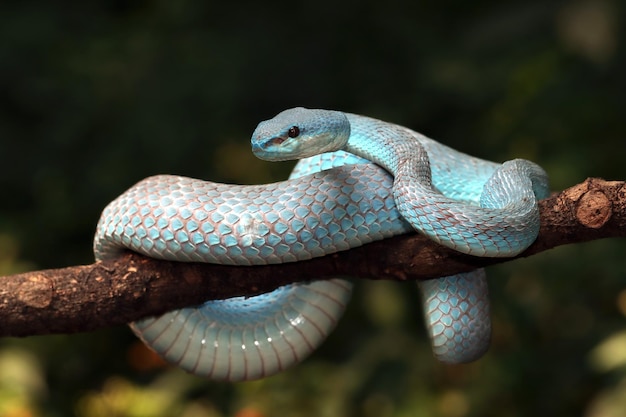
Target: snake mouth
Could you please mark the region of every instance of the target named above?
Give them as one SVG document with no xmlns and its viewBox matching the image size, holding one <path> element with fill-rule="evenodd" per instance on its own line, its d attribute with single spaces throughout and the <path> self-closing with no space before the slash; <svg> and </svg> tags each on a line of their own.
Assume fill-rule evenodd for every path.
<svg viewBox="0 0 626 417">
<path fill-rule="evenodd" d="M 287 139 L 280 136 L 276 136 L 265 140 L 257 140 L 252 142 L 253 153 L 259 150 L 265 150 L 270 149 L 275 146 L 278 146 L 284 143 Z"/>
<path fill-rule="evenodd" d="M 293 159 L 288 151 L 287 153 L 285 149 L 278 150 L 288 139 L 281 136 L 276 136 L 266 140 L 260 141 L 256 141 L 252 143 L 252 152 L 259 159 L 271 161 L 277 161 Z"/>
<path fill-rule="evenodd" d="M 275 137 L 271 139 L 268 141 L 267 145 L 271 145 L 273 146 L 282 144 L 286 139 L 282 137 Z"/>
</svg>

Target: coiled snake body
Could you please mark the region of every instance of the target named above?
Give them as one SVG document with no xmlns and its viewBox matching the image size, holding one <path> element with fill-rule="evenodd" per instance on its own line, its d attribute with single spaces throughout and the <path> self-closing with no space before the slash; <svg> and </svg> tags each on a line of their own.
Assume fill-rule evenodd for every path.
<svg viewBox="0 0 626 417">
<path fill-rule="evenodd" d="M 539 226 L 537 200 L 548 194 L 547 176 L 541 168 L 529 161 L 515 160 L 499 164 L 465 155 L 401 126 L 341 112 L 295 108 L 259 124 L 252 137 L 253 153 L 265 160 L 301 159 L 287 182 L 254 186 L 225 185 L 175 176 L 153 176 L 138 183 L 106 207 L 100 219 L 93 244 L 97 260 L 113 257 L 126 248 L 159 259 L 239 265 L 256 265 L 300 261 L 352 248 L 414 229 L 451 248 L 476 256 L 515 256 L 535 240 Z M 340 279 L 285 286 L 267 294 L 211 302 L 131 323 L 131 328 L 146 344 L 170 362 L 190 372 L 215 379 L 236 381 L 269 376 L 303 359 L 322 342 L 341 316 L 352 291 L 350 282 Z M 436 358 L 449 363 L 468 362 L 481 356 L 488 347 L 490 335 L 489 305 L 484 271 L 480 271 L 421 282 L 426 320 Z"/>
</svg>

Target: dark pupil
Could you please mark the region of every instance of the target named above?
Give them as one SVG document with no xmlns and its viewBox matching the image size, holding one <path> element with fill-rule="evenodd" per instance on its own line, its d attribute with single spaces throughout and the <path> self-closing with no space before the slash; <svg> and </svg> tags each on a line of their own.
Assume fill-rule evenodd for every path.
<svg viewBox="0 0 626 417">
<path fill-rule="evenodd" d="M 288 135 L 290 138 L 294 138 L 298 136 L 300 133 L 300 129 L 296 126 L 292 126 L 288 131 Z"/>
</svg>

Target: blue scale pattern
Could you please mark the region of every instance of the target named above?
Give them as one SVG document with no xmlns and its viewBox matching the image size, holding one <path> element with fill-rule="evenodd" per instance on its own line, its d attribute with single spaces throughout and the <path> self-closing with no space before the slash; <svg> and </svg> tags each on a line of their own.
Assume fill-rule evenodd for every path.
<svg viewBox="0 0 626 417">
<path fill-rule="evenodd" d="M 252 151 L 263 160 L 284 160 L 314 155 L 322 150 L 345 151 L 378 164 L 394 176 L 393 195 L 397 209 L 413 228 L 436 242 L 463 253 L 476 256 L 502 257 L 515 256 L 527 248 L 535 239 L 539 230 L 538 200 L 549 195 L 547 174 L 533 162 L 518 159 L 499 164 L 462 154 L 407 128 L 367 117 L 334 111 L 296 108 L 282 112 L 270 120 L 260 123 L 252 137 Z M 480 357 L 488 348 L 490 337 L 489 303 L 485 275 L 479 271 L 450 277 L 443 277 L 427 285 L 421 285 L 424 299 L 424 309 L 435 356 L 442 361 L 451 363 L 468 362 Z M 439 300 L 435 309 L 432 304 L 433 300 Z"/>
<path fill-rule="evenodd" d="M 293 109 L 259 125 L 253 136 L 253 151 L 261 156 L 275 152 L 275 146 L 286 146 L 299 159 L 308 136 L 324 139 L 314 152 L 339 151 L 302 159 L 287 182 L 255 186 L 226 185 L 173 176 L 157 176 L 141 181 L 109 205 L 101 215 L 94 242 L 96 259 L 110 259 L 126 248 L 160 259 L 206 262 L 233 265 L 257 265 L 297 261 L 321 256 L 415 229 L 438 242 L 462 252 L 482 256 L 513 256 L 534 241 L 538 227 L 536 199 L 547 195 L 547 178 L 542 169 L 527 161 L 517 160 L 499 164 L 464 155 L 406 128 L 357 115 L 317 110 Z M 200 376 L 233 381 L 260 378 L 277 372 L 303 359 L 325 339 L 343 312 L 352 288 L 346 280 L 335 279 L 304 284 L 293 284 L 259 296 L 210 302 L 130 324 L 132 329 L 148 345 L 168 361 Z M 421 282 L 426 320 L 436 358 L 451 363 L 471 361 L 483 354 L 489 343 L 490 327 L 486 280 L 483 271 Z M 300 128 L 296 142 L 287 133 L 294 124 Z M 395 175 L 393 181 L 387 172 L 367 161 L 372 160 Z M 339 146 L 330 143 L 335 136 L 343 141 Z"/>
</svg>

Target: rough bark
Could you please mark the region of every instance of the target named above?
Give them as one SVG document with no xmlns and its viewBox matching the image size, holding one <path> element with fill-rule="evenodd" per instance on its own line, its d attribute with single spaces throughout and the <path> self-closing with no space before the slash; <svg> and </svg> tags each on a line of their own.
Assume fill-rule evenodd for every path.
<svg viewBox="0 0 626 417">
<path fill-rule="evenodd" d="M 0 336 L 24 336 L 45 334 L 82 332 L 125 323 L 169 310 L 200 303 L 206 300 L 258 294 L 292 282 L 343 276 L 373 279 L 416 280 L 449 275 L 507 261 L 514 258 L 482 258 L 463 255 L 436 244 L 416 233 L 372 243 L 359 248 L 303 262 L 266 266 L 244 267 L 158 261 L 129 252 L 115 260 L 88 265 L 30 272 L 0 278 Z M 560 245 L 584 242 L 604 238 L 626 236 L 626 182 L 589 179 L 540 202 L 542 224 L 539 236 L 535 243 L 518 257 L 526 257 Z"/>
</svg>

